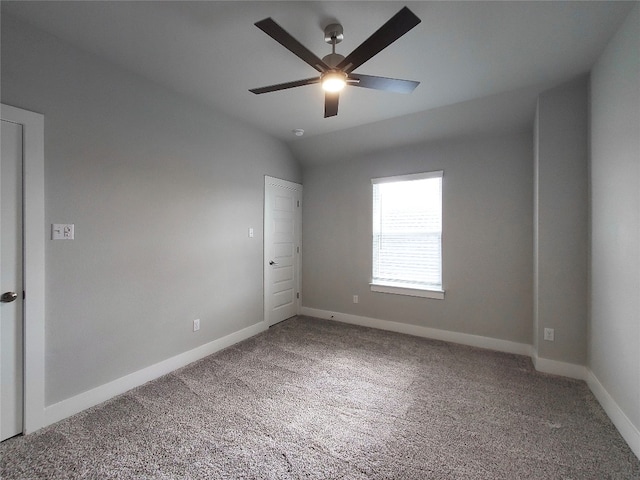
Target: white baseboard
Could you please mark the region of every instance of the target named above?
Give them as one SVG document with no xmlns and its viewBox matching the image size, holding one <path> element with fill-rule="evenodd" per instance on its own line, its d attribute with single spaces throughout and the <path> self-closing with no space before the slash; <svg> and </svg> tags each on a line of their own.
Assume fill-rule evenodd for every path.
<svg viewBox="0 0 640 480">
<path fill-rule="evenodd" d="M 438 340 L 515 354 L 531 356 L 531 345 L 493 338 L 438 329 L 360 316 L 305 307 L 302 307 L 300 314 L 325 319 L 330 319 L 346 323 L 401 333 Z"/>
<path fill-rule="evenodd" d="M 600 382 L 592 371 L 588 369 L 587 374 L 586 381 L 590 389 L 606 413 L 636 456 L 640 459 L 640 431 L 638 427 L 634 425 Z"/>
<path fill-rule="evenodd" d="M 564 362 L 538 357 L 536 352 L 533 349 L 531 355 L 534 366 L 538 371 L 551 374 L 582 380 L 587 380 L 587 369 L 585 366 Z"/>
<path fill-rule="evenodd" d="M 260 322 L 256 324 L 186 352 L 180 354 L 85 392 L 52 405 L 45 407 L 44 418 L 45 426 L 50 425 L 70 416 L 110 399 L 127 391 L 207 356 L 253 336 L 267 329 L 265 322 Z"/>
</svg>

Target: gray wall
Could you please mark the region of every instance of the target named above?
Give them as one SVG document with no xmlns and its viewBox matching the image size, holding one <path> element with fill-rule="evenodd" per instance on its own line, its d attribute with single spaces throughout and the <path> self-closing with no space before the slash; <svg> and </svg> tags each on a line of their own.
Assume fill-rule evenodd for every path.
<svg viewBox="0 0 640 480">
<path fill-rule="evenodd" d="M 594 67 L 591 79 L 591 240 L 592 244 L 591 265 L 591 314 L 589 334 L 589 365 L 592 371 L 637 429 L 640 429 L 640 54 L 640 6 L 636 6 Z"/>
<path fill-rule="evenodd" d="M 534 345 L 539 357 L 581 365 L 586 364 L 587 348 L 586 342 L 588 291 L 587 271 L 588 259 L 588 77 L 583 77 L 545 92 L 539 96 L 536 115 L 534 170 L 534 293 Z M 544 327 L 554 328 L 555 338 L 554 342 L 542 340 Z"/>
<path fill-rule="evenodd" d="M 46 241 L 46 401 L 49 405 L 256 323 L 263 319 L 262 258 L 263 189 L 265 174 L 300 182 L 300 168 L 283 144 L 243 124 L 194 103 L 66 45 L 4 14 L 2 20 L 2 102 L 45 114 L 45 186 L 47 223 L 75 223 L 76 241 Z M 201 331 L 192 333 L 192 319 L 201 318 Z M 256 238 L 248 239 L 247 228 L 254 227 Z"/>
<path fill-rule="evenodd" d="M 303 306 L 531 344 L 532 316 L 532 204 L 533 142 L 531 133 L 513 133 L 500 136 L 463 139 L 398 148 L 344 161 L 304 169 L 303 235 L 304 241 L 303 270 Z M 371 273 L 371 178 L 421 172 L 444 169 L 443 192 L 443 280 L 446 296 L 445 301 L 371 292 L 369 288 Z M 352 303 L 353 294 L 359 295 L 360 303 Z"/>
</svg>

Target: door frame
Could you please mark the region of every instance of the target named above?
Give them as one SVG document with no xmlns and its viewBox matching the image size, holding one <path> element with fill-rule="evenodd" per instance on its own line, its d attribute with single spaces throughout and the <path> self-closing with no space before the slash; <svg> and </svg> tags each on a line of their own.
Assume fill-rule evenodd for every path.
<svg viewBox="0 0 640 480">
<path fill-rule="evenodd" d="M 303 186 L 300 184 L 277 178 L 265 175 L 264 180 L 263 243 L 263 321 L 267 329 L 269 326 L 269 303 L 267 299 L 268 272 L 266 255 L 267 251 L 267 229 L 265 223 L 266 219 L 267 199 L 267 187 L 269 185 L 296 191 L 299 195 L 300 208 L 296 210 L 295 220 L 296 230 L 296 239 L 299 250 L 296 254 L 294 262 L 295 276 L 296 276 L 295 287 L 298 294 L 296 300 L 296 314 L 299 314 L 302 300 L 301 279 L 302 251 L 302 192 Z"/>
<path fill-rule="evenodd" d="M 24 378 L 23 401 L 24 406 L 23 433 L 30 433 L 45 426 L 45 233 L 44 164 L 44 115 L 4 104 L 0 104 L 0 116 L 2 120 L 22 125 L 23 133 L 23 272 L 24 290 L 25 294 L 23 315 L 24 333 L 23 374 Z"/>
</svg>

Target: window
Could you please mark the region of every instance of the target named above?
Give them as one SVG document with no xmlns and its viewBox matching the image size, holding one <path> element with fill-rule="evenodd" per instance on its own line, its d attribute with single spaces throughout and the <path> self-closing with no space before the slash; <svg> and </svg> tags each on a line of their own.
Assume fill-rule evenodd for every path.
<svg viewBox="0 0 640 480">
<path fill-rule="evenodd" d="M 373 266 L 371 287 L 372 291 L 442 299 L 444 295 L 442 285 L 442 170 L 419 174 L 372 179 L 373 189 Z"/>
</svg>

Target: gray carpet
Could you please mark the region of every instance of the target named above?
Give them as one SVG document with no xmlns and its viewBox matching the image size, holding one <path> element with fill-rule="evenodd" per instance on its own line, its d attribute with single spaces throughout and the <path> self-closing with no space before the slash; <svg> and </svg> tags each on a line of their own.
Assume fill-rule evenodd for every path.
<svg viewBox="0 0 640 480">
<path fill-rule="evenodd" d="M 543 479 L 640 479 L 640 464 L 583 382 L 536 373 L 528 358 L 298 316 L 257 336 L 29 436 L 12 438 L 0 445 L 0 475 L 2 479 L 237 479 Z"/>
</svg>

